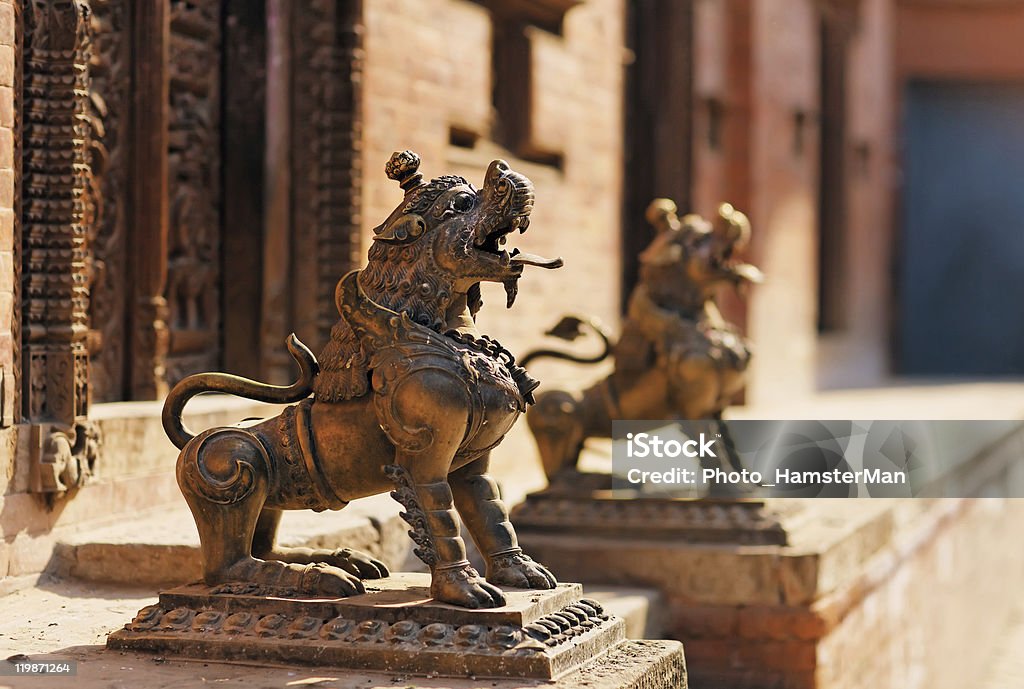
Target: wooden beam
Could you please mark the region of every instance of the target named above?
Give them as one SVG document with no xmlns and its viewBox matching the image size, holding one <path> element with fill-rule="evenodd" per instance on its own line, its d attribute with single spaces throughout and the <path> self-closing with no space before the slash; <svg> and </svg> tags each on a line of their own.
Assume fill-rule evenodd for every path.
<svg viewBox="0 0 1024 689">
<path fill-rule="evenodd" d="M 154 399 L 164 396 L 167 391 L 165 364 L 168 346 L 167 303 L 164 296 L 167 274 L 168 204 L 168 134 L 169 100 L 168 64 L 169 56 L 169 0 L 153 0 L 134 4 L 135 97 L 133 110 L 134 156 L 132 161 L 133 175 L 131 268 L 132 304 L 130 323 L 131 394 L 134 399 Z"/>
</svg>

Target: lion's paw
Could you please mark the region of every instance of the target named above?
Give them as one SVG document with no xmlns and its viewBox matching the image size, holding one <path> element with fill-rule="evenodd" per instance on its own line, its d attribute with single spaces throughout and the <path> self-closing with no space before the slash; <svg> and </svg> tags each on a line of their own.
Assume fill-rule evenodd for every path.
<svg viewBox="0 0 1024 689">
<path fill-rule="evenodd" d="M 359 578 L 341 569 L 321 563 L 301 565 L 277 561 L 246 558 L 227 569 L 223 576 L 223 580 L 248 583 L 280 589 L 295 591 L 302 594 L 317 597 L 346 597 L 365 593 L 365 588 Z"/>
<path fill-rule="evenodd" d="M 519 551 L 496 556 L 490 559 L 488 566 L 487 580 L 494 584 L 519 588 L 538 589 L 554 589 L 558 582 L 548 569 L 542 565 L 534 561 L 528 556 Z"/>
<path fill-rule="evenodd" d="M 388 577 L 390 573 L 388 567 L 382 562 L 365 553 L 354 549 L 343 548 L 332 551 L 316 551 L 314 556 L 315 560 L 341 569 L 361 579 L 378 579 Z"/>
<path fill-rule="evenodd" d="M 431 594 L 436 600 L 471 609 L 500 607 L 505 605 L 505 598 L 502 591 L 479 576 L 475 569 L 468 565 L 459 568 L 435 571 L 432 576 Z"/>
<path fill-rule="evenodd" d="M 277 546 L 272 550 L 264 554 L 258 554 L 265 559 L 303 565 L 320 563 L 338 568 L 360 579 L 377 579 L 386 577 L 390 574 L 387 566 L 382 562 L 361 551 L 345 548 L 333 550 L 298 547 Z"/>
</svg>

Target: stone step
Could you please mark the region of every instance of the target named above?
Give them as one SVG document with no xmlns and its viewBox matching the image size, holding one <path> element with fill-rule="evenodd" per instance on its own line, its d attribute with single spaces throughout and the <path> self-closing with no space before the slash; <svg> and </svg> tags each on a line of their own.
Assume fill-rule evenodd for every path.
<svg viewBox="0 0 1024 689">
<path fill-rule="evenodd" d="M 201 563 L 198 534 L 191 513 L 183 506 L 179 509 L 161 510 L 130 521 L 124 521 L 66 536 L 56 546 L 48 571 L 58 576 L 93 582 L 161 587 L 192 582 L 201 578 Z M 353 502 L 340 512 L 287 511 L 282 517 L 278 539 L 281 545 L 321 548 L 349 547 L 361 550 L 382 560 L 392 568 L 400 568 L 405 561 L 409 550 L 408 527 L 399 516 L 401 507 L 386 494 Z"/>
<path fill-rule="evenodd" d="M 599 601 L 607 613 L 623 619 L 626 626 L 626 637 L 630 639 L 657 639 L 664 638 L 667 621 L 665 598 L 657 589 L 589 584 L 584 586 L 584 593 L 587 597 Z"/>
</svg>

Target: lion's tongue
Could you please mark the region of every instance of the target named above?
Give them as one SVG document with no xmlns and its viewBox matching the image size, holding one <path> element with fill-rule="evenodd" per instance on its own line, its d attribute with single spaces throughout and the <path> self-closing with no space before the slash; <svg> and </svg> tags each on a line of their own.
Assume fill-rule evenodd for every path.
<svg viewBox="0 0 1024 689">
<path fill-rule="evenodd" d="M 519 264 L 530 265 L 550 269 L 555 269 L 563 266 L 563 261 L 561 257 L 552 259 L 546 258 L 533 254 L 521 252 L 516 248 L 510 257 L 510 262 L 514 264 Z"/>
</svg>

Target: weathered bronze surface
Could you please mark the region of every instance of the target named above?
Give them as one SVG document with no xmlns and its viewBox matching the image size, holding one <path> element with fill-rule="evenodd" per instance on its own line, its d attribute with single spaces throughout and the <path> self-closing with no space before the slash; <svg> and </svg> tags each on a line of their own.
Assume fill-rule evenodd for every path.
<svg viewBox="0 0 1024 689">
<path fill-rule="evenodd" d="M 598 602 L 584 598 L 579 584 L 561 584 L 545 593 L 505 590 L 506 606 L 497 610 L 469 611 L 432 600 L 430 576 L 425 574 L 398 574 L 374 583 L 365 594 L 344 598 L 310 600 L 288 593 L 268 598 L 266 590 L 253 584 L 189 585 L 162 593 L 157 604 L 142 609 L 131 623 L 108 637 L 108 647 L 137 649 L 209 659 L 256 660 L 339 666 L 351 669 L 463 676 L 518 677 L 552 679 L 584 664 L 623 641 L 624 622 L 606 614 Z"/>
<path fill-rule="evenodd" d="M 287 345 L 302 374 L 293 385 L 282 388 L 218 372 L 188 376 L 173 389 L 164 406 L 164 428 L 180 452 L 177 480 L 197 522 L 207 585 L 238 584 L 315 596 L 346 596 L 364 593 L 363 579 L 387 576 L 385 565 L 359 552 L 295 550 L 274 545 L 278 519 L 283 509 L 340 509 L 353 499 L 388 491 L 404 506 L 418 556 L 432 569 L 430 595 L 440 601 L 475 609 L 503 606 L 506 596 L 496 585 L 541 589 L 556 587 L 553 575 L 522 552 L 493 478 L 488 477 L 489 451 L 500 442 L 527 405 L 537 384 L 502 346 L 477 332 L 473 318 L 481 306 L 480 281 L 503 282 L 511 307 L 525 264 L 556 268 L 561 261 L 501 249 L 509 232 L 527 229 L 535 195 L 530 181 L 498 159 L 489 165 L 482 190 L 453 175 L 423 181 L 417 155 L 408 151 L 392 155 L 386 173 L 405 190 L 405 199 L 375 231 L 367 268 L 345 275 L 334 294 L 340 315 L 319 362 L 293 335 Z M 214 428 L 195 435 L 182 426 L 181 414 L 189 398 L 211 390 L 268 402 L 295 403 L 278 416 L 247 427 Z M 486 559 L 485 578 L 471 568 L 460 532 L 461 516 Z"/>
<path fill-rule="evenodd" d="M 621 336 L 615 344 L 594 321 L 567 316 L 549 334 L 571 341 L 581 333 L 580 326 L 588 323 L 605 341 L 605 352 L 590 359 L 554 350 L 538 350 L 523 357 L 521 364 L 546 356 L 582 363 L 596 363 L 612 353 L 615 363 L 614 373 L 582 392 L 556 390 L 542 393 L 526 415 L 549 479 L 575 466 L 586 437 L 610 437 L 612 420 L 720 419 L 723 410 L 742 389 L 750 354 L 748 344 L 738 331 L 721 316 L 715 301 L 718 288 L 725 283 L 738 287 L 763 280 L 758 268 L 738 260 L 736 255 L 749 242 L 750 228 L 746 215 L 723 203 L 712 222 L 694 214 L 678 218 L 675 203 L 665 198 L 651 202 L 646 215 L 658 234 L 640 256 L 640 281 L 632 293 Z"/>
</svg>

